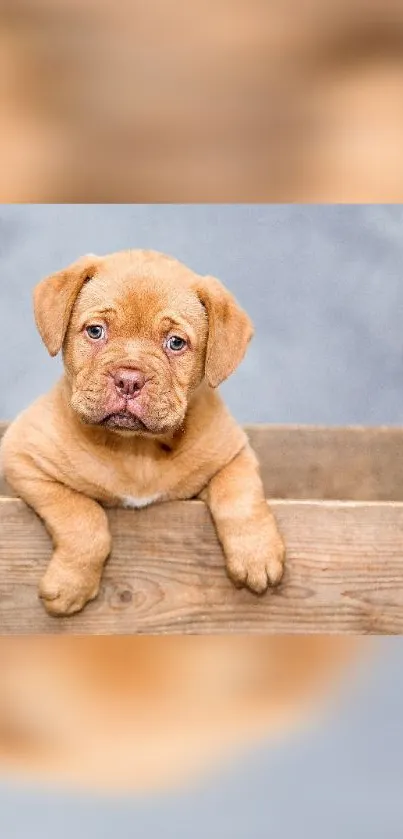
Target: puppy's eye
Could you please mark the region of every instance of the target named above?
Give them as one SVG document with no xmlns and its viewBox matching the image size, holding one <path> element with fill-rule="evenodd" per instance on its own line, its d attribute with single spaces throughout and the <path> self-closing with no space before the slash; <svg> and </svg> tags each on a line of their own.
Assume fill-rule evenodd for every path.
<svg viewBox="0 0 403 839">
<path fill-rule="evenodd" d="M 178 336 L 171 336 L 167 341 L 166 347 L 174 352 L 178 352 L 182 350 L 186 347 L 186 341 Z"/>
<path fill-rule="evenodd" d="M 86 332 L 89 338 L 95 341 L 102 340 L 105 336 L 105 330 L 103 326 L 99 325 L 91 325 L 86 328 Z"/>
</svg>

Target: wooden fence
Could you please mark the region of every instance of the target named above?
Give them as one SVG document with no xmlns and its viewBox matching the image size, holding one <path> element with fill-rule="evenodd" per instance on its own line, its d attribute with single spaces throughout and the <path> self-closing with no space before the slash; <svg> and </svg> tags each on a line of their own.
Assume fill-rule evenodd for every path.
<svg viewBox="0 0 403 839">
<path fill-rule="evenodd" d="M 59 620 L 48 616 L 38 598 L 37 587 L 51 553 L 50 540 L 40 520 L 21 500 L 11 497 L 3 482 L 0 487 L 0 634 L 254 633 L 403 633 L 403 428 L 332 428 L 281 426 L 248 426 L 247 431 L 260 460 L 264 484 L 287 545 L 287 568 L 281 586 L 260 597 L 233 587 L 225 574 L 223 557 L 205 504 L 197 501 L 167 503 L 138 511 L 114 510 L 109 512 L 114 548 L 105 570 L 101 593 L 81 614 Z"/>
</svg>

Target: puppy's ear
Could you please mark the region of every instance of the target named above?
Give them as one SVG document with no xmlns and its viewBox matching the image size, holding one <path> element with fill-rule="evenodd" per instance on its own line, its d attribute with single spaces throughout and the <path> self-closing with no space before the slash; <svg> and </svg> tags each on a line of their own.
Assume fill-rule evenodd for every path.
<svg viewBox="0 0 403 839">
<path fill-rule="evenodd" d="M 197 290 L 199 298 L 207 312 L 209 324 L 209 330 L 206 357 L 205 373 L 208 384 L 214 388 L 223 382 L 236 368 L 242 360 L 254 332 L 251 320 L 235 299 L 218 280 L 212 277 L 205 277 L 198 283 Z"/>
<path fill-rule="evenodd" d="M 34 309 L 36 324 L 41 337 L 51 356 L 57 355 L 62 347 L 75 301 L 84 283 L 92 277 L 101 261 L 100 257 L 90 254 L 81 258 L 65 269 L 48 277 L 38 284 L 34 290 Z"/>
</svg>

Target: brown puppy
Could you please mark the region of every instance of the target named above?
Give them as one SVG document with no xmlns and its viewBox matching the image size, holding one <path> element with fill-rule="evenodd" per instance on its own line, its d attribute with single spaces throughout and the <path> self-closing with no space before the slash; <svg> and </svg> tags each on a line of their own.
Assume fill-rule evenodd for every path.
<svg viewBox="0 0 403 839">
<path fill-rule="evenodd" d="M 98 594 L 103 566 L 112 548 L 105 506 L 141 507 L 159 501 L 200 497 L 208 504 L 226 557 L 227 570 L 235 583 L 259 593 L 282 578 L 284 547 L 265 499 L 255 457 L 245 435 L 228 412 L 214 389 L 235 370 L 243 357 L 253 331 L 249 317 L 216 279 L 197 275 L 172 258 L 151 251 L 128 251 L 106 257 L 86 256 L 68 268 L 44 280 L 35 290 L 35 314 L 40 333 L 52 356 L 63 348 L 66 374 L 56 387 L 17 418 L 5 435 L 2 448 L 4 473 L 11 486 L 42 518 L 53 539 L 55 550 L 39 591 L 50 614 L 63 615 L 75 613 Z"/>
</svg>

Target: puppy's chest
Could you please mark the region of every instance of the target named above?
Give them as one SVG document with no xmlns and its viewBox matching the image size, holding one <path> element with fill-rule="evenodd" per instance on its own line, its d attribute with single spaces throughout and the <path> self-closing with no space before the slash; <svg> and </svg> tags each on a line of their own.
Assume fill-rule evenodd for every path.
<svg viewBox="0 0 403 839">
<path fill-rule="evenodd" d="M 167 491 L 167 480 L 168 464 L 163 461 L 154 461 L 145 457 L 131 459 L 117 470 L 116 479 L 111 487 L 114 502 L 127 508 L 140 509 L 163 499 Z"/>
<path fill-rule="evenodd" d="M 124 496 L 120 499 L 119 499 L 123 507 L 135 509 L 140 509 L 148 506 L 164 499 L 162 493 L 157 493 L 149 496 Z"/>
<path fill-rule="evenodd" d="M 96 497 L 109 506 L 121 506 L 134 509 L 140 509 L 173 496 L 175 491 L 175 475 L 169 464 L 169 460 L 164 458 L 155 459 L 150 455 L 116 457 L 112 455 L 107 461 L 103 460 L 102 466 L 90 491 Z"/>
<path fill-rule="evenodd" d="M 73 462 L 70 458 L 68 466 L 69 480 L 73 488 L 90 496 L 107 506 L 122 506 L 134 509 L 140 509 L 156 502 L 195 497 L 203 488 L 213 472 L 217 471 L 216 458 L 206 457 L 205 451 L 201 457 L 200 452 L 190 451 L 155 453 L 151 446 L 144 453 L 107 451 L 94 448 L 85 452 L 82 449 Z"/>
</svg>

